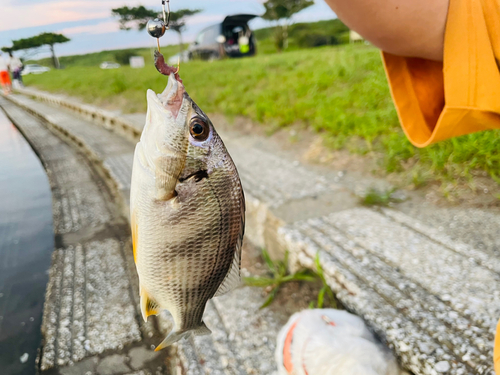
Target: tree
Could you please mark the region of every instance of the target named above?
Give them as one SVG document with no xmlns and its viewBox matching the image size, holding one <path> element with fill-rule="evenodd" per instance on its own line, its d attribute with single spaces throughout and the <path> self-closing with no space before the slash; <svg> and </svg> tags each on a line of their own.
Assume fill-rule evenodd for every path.
<svg viewBox="0 0 500 375">
<path fill-rule="evenodd" d="M 139 30 L 143 30 L 146 26 L 148 21 L 155 18 L 159 17 L 160 13 L 152 9 L 148 9 L 141 5 L 137 7 L 130 7 L 126 6 L 118 8 L 112 9 L 112 15 L 118 17 L 119 17 L 119 21 L 120 29 L 125 30 L 131 30 L 132 28 L 131 24 L 135 24 L 136 28 Z"/>
<path fill-rule="evenodd" d="M 182 32 L 185 30 L 186 18 L 202 11 L 198 9 L 193 10 L 187 9 L 181 9 L 175 12 L 171 12 L 170 17 L 170 25 L 169 23 L 170 28 L 178 33 L 180 51 L 182 54 L 183 48 Z"/>
<path fill-rule="evenodd" d="M 155 18 L 163 18 L 162 13 L 151 9 L 145 8 L 144 6 L 132 7 L 125 6 L 118 8 L 112 9 L 112 15 L 120 18 L 119 19 L 120 29 L 125 30 L 129 30 L 133 28 L 134 25 L 137 30 L 144 30 L 148 21 Z M 202 10 L 194 9 L 180 9 L 179 11 L 170 11 L 170 20 L 169 27 L 178 33 L 179 37 L 179 42 L 181 53 L 183 48 L 182 33 L 185 30 L 186 18 L 200 12 Z"/>
<path fill-rule="evenodd" d="M 71 40 L 70 39 L 61 34 L 49 33 L 42 33 L 38 35 L 33 37 L 14 40 L 12 47 L 5 47 L 1 50 L 8 50 L 12 51 L 23 50 L 35 49 L 39 48 L 43 46 L 48 46 L 52 55 L 53 64 L 56 69 L 60 68 L 59 62 L 55 54 L 54 47 L 55 44 L 65 43 Z"/>
<path fill-rule="evenodd" d="M 288 28 L 292 16 L 306 8 L 314 4 L 314 0 L 268 0 L 263 4 L 266 10 L 266 11 L 262 17 L 264 19 L 278 22 L 276 27 L 275 40 L 276 47 L 280 51 L 287 48 L 288 44 Z M 283 20 L 281 25 L 279 22 Z"/>
</svg>

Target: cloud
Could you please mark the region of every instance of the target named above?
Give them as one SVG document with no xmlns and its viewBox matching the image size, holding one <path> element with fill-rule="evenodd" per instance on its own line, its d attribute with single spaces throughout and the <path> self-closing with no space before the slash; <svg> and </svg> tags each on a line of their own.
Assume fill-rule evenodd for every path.
<svg viewBox="0 0 500 375">
<path fill-rule="evenodd" d="M 21 25 L 28 27 L 48 25 L 55 23 L 77 21 L 88 19 L 100 18 L 109 16 L 109 10 L 100 9 L 96 9 L 92 6 L 94 1 L 60 1 L 43 4 L 38 4 L 32 5 L 28 3 L 24 5 L 14 7 L 2 6 L 2 20 L 0 23 L 0 31 L 3 30 L 17 29 Z"/>
<path fill-rule="evenodd" d="M 195 25 L 202 24 L 210 22 L 215 23 L 220 22 L 226 17 L 222 14 L 198 14 L 188 18 L 186 22 L 187 25 Z"/>
<path fill-rule="evenodd" d="M 56 23 L 71 22 L 107 17 L 111 17 L 111 9 L 117 7 L 127 5 L 134 6 L 138 6 L 138 1 L 124 0 L 79 0 L 47 1 L 43 3 L 22 2 L 20 6 L 18 0 L 16 0 L 16 5 L 11 4 L 1 5 L 0 24 L 0 31 L 7 30 L 12 30 L 29 27 L 49 25 Z M 149 0 L 142 2 L 147 6 L 158 7 L 160 1 Z"/>
<path fill-rule="evenodd" d="M 88 34 L 105 34 L 113 32 L 120 31 L 119 26 L 116 20 L 111 20 L 96 24 L 79 26 L 71 27 L 63 29 L 56 31 L 65 35 Z"/>
<path fill-rule="evenodd" d="M 1 4 L 0 21 L 0 31 L 48 25 L 67 22 L 74 22 L 99 18 L 111 17 L 111 9 L 122 6 L 135 6 L 142 5 L 160 10 L 162 3 L 158 0 L 72 0 L 42 0 L 26 1 L 12 0 L 6 4 Z M 193 16 L 188 24 L 195 24 L 195 19 L 202 20 L 204 16 L 207 21 L 217 21 L 215 14 L 227 14 L 252 11 L 262 11 L 261 0 L 209 0 L 187 0 L 175 2 L 171 1 L 172 10 L 182 8 L 203 9 L 205 14 Z"/>
</svg>

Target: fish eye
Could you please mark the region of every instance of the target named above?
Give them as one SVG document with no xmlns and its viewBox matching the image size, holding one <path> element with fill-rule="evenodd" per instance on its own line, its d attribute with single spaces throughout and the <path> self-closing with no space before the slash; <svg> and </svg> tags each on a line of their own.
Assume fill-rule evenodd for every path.
<svg viewBox="0 0 500 375">
<path fill-rule="evenodd" d="M 205 121 L 198 117 L 194 117 L 191 119 L 190 126 L 190 133 L 193 138 L 198 141 L 204 141 L 208 138 L 210 131 L 209 126 Z"/>
</svg>

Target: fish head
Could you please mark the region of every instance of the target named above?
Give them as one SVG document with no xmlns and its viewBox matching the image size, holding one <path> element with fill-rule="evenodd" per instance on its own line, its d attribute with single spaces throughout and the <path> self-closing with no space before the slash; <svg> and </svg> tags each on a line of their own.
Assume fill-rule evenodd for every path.
<svg viewBox="0 0 500 375">
<path fill-rule="evenodd" d="M 175 188 L 177 183 L 193 177 L 197 180 L 204 178 L 219 165 L 227 155 L 225 148 L 208 116 L 199 108 L 186 92 L 182 83 L 176 79 L 173 73 L 169 77 L 167 86 L 161 94 L 155 94 L 152 90 L 148 90 L 147 95 L 148 110 L 146 123 L 140 141 L 145 164 L 154 171 L 158 199 L 165 200 L 176 196 Z"/>
<path fill-rule="evenodd" d="M 183 95 L 185 92 L 183 85 L 176 80 L 173 74 L 169 78 L 168 83 L 165 89 L 161 94 L 157 94 L 152 90 L 147 90 L 147 112 L 146 123 L 142 133 L 140 141 L 147 156 L 153 164 L 160 158 L 165 155 L 178 154 L 185 154 L 187 149 L 186 128 L 185 124 L 189 109 L 189 104 L 184 99 Z"/>
</svg>

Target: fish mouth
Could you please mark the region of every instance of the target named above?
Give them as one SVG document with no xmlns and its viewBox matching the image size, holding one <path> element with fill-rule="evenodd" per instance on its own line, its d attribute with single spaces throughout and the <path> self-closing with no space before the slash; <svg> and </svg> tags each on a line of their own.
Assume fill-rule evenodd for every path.
<svg viewBox="0 0 500 375">
<path fill-rule="evenodd" d="M 175 77 L 175 73 L 170 73 L 167 85 L 163 92 L 159 94 L 154 94 L 151 89 L 151 93 L 154 95 L 149 95 L 148 91 L 148 97 L 152 97 L 153 101 L 160 105 L 172 114 L 174 118 L 177 118 L 184 98 L 185 89 L 181 81 L 178 81 Z"/>
<path fill-rule="evenodd" d="M 185 90 L 183 85 L 176 79 L 174 74 L 170 74 L 168 83 L 163 93 L 157 94 L 152 90 L 147 90 L 147 103 L 148 109 L 146 118 L 146 122 L 141 135 L 140 141 L 147 165 L 154 170 L 158 167 L 155 160 L 166 156 L 169 157 L 175 154 L 181 159 L 185 158 L 188 144 L 187 127 L 185 118 L 187 115 L 189 104 L 185 97 Z"/>
</svg>

